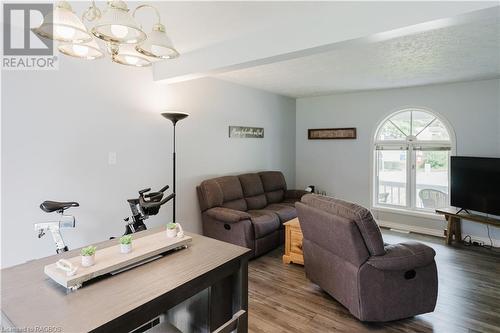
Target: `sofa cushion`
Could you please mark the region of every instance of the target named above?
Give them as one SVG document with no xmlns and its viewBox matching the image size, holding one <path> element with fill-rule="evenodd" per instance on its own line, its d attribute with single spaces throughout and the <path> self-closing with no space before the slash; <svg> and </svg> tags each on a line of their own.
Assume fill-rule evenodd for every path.
<svg viewBox="0 0 500 333">
<path fill-rule="evenodd" d="M 201 210 L 204 211 L 213 207 L 219 206 L 223 204 L 223 194 L 221 189 L 216 179 L 210 179 L 202 182 L 197 188 L 198 197 Z"/>
<path fill-rule="evenodd" d="M 278 171 L 266 171 L 264 172 L 259 172 L 259 175 L 262 181 L 263 186 L 265 192 L 269 192 L 277 190 L 286 190 L 286 182 L 284 177 L 282 173 Z"/>
<path fill-rule="evenodd" d="M 219 186 L 222 193 L 223 202 L 220 206 L 227 208 L 243 211 L 247 210 L 246 202 L 243 197 L 243 192 L 238 176 L 225 176 L 223 177 L 216 178 L 214 179 Z"/>
<path fill-rule="evenodd" d="M 258 174 L 254 173 L 250 173 L 246 174 L 243 174 L 238 176 L 243 192 L 244 197 L 249 197 L 257 195 L 264 194 L 264 188 L 261 180 Z"/>
<path fill-rule="evenodd" d="M 385 254 L 384 245 L 380 229 L 374 219 L 370 211 L 362 206 L 349 202 L 329 197 L 312 194 L 307 194 L 300 199 L 304 203 L 330 213 L 336 215 L 346 218 L 355 222 L 371 255 L 381 255 Z"/>
<path fill-rule="evenodd" d="M 267 192 L 266 193 L 266 198 L 269 204 L 270 203 L 279 203 L 283 201 L 284 197 L 284 191 L 282 190 L 275 190 L 277 191 Z"/>
<path fill-rule="evenodd" d="M 243 199 L 239 199 L 231 201 L 225 202 L 221 205 L 221 206 L 225 208 L 234 209 L 234 210 L 243 211 L 243 212 L 247 210 L 247 204 L 245 200 Z"/>
<path fill-rule="evenodd" d="M 291 199 L 285 199 L 278 204 L 290 206 L 292 207 L 295 207 L 295 203 L 298 202 L 300 202 L 300 199 L 295 199 L 289 198 Z"/>
<path fill-rule="evenodd" d="M 289 205 L 279 204 L 271 204 L 266 207 L 265 206 L 265 210 L 269 210 L 272 211 L 277 214 L 279 218 L 282 223 L 286 222 L 292 219 L 297 217 L 297 212 L 295 208 Z"/>
<path fill-rule="evenodd" d="M 246 197 L 245 200 L 247 204 L 248 209 L 255 210 L 264 208 L 267 204 L 267 200 L 265 195 L 264 194 L 260 194 L 262 195 L 259 195 L 251 197 Z"/>
<path fill-rule="evenodd" d="M 240 181 L 245 199 L 249 210 L 253 210 L 260 209 L 264 208 L 267 204 L 266 195 L 265 197 L 263 185 L 260 178 L 258 174 L 254 173 L 239 175 L 238 177 Z"/>
<path fill-rule="evenodd" d="M 278 171 L 266 171 L 264 172 L 260 172 L 259 175 L 262 181 L 262 182 L 268 203 L 277 203 L 283 201 L 286 188 L 286 182 L 284 177 L 282 173 Z"/>
<path fill-rule="evenodd" d="M 254 228 L 255 236 L 256 238 L 260 238 L 265 236 L 279 229 L 281 224 L 277 215 L 271 211 L 265 210 L 249 210 L 248 213 L 250 214 L 252 223 Z"/>
<path fill-rule="evenodd" d="M 239 180 L 237 176 L 225 176 L 214 179 L 219 185 L 223 194 L 223 201 L 225 202 L 243 198 L 243 191 Z"/>
</svg>

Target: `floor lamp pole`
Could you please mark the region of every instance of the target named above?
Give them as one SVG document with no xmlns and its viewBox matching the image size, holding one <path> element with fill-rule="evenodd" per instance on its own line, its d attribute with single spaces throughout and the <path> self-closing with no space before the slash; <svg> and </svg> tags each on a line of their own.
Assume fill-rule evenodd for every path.
<svg viewBox="0 0 500 333">
<path fill-rule="evenodd" d="M 173 193 L 177 193 L 176 190 L 176 123 L 174 123 L 173 126 Z M 176 221 L 176 196 L 174 196 L 173 201 L 173 223 L 177 222 Z"/>
<path fill-rule="evenodd" d="M 173 193 L 175 193 L 173 200 L 173 223 L 177 222 L 176 221 L 176 199 L 177 195 L 176 188 L 176 125 L 178 121 L 188 117 L 188 113 L 174 112 L 161 113 L 163 117 L 172 121 L 173 127 L 173 177 L 172 181 L 173 185 Z"/>
</svg>

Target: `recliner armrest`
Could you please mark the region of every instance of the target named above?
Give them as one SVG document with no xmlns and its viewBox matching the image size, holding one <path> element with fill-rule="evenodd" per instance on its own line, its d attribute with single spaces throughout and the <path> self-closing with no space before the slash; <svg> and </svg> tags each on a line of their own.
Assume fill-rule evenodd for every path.
<svg viewBox="0 0 500 333">
<path fill-rule="evenodd" d="M 235 223 L 245 219 L 249 219 L 252 217 L 248 213 L 241 211 L 236 210 L 222 207 L 215 207 L 204 211 L 208 216 L 226 223 Z"/>
<path fill-rule="evenodd" d="M 302 196 L 309 193 L 309 192 L 302 190 L 286 190 L 285 195 L 285 199 L 296 199 L 300 200 Z"/>
<path fill-rule="evenodd" d="M 430 247 L 418 242 L 411 241 L 402 243 L 385 246 L 386 254 L 379 256 L 371 256 L 366 263 L 380 270 L 408 270 L 426 266 L 434 261 L 435 251 Z"/>
</svg>

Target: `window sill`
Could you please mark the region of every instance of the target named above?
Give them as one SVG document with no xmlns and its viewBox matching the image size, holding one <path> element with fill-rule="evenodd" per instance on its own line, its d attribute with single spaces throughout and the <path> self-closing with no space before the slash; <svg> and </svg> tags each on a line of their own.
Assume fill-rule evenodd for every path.
<svg viewBox="0 0 500 333">
<path fill-rule="evenodd" d="M 374 211 L 392 213 L 396 214 L 412 216 L 417 217 L 429 219 L 443 221 L 444 217 L 442 215 L 432 212 L 419 211 L 400 208 L 389 207 L 385 206 L 372 206 L 372 210 Z"/>
</svg>

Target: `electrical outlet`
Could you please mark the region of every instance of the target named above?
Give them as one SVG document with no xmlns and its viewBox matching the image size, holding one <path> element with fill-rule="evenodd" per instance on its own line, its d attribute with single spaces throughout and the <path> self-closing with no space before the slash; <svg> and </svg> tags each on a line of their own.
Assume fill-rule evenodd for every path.
<svg viewBox="0 0 500 333">
<path fill-rule="evenodd" d="M 115 152 L 109 152 L 108 155 L 108 165 L 116 165 L 117 163 L 117 153 Z"/>
</svg>

